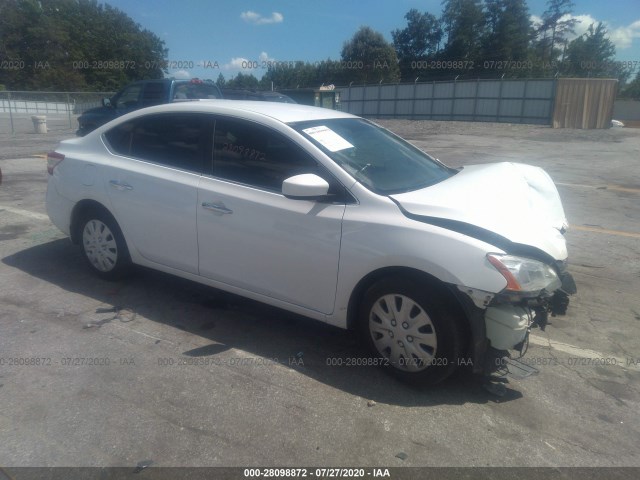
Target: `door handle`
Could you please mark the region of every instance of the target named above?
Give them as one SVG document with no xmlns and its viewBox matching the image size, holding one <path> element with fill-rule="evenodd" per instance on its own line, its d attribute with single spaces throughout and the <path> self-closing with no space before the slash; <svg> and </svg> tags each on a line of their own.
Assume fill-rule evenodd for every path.
<svg viewBox="0 0 640 480">
<path fill-rule="evenodd" d="M 202 207 L 208 210 L 214 211 L 218 213 L 227 214 L 232 214 L 233 212 L 232 210 L 225 207 L 224 204 L 220 204 L 203 202 Z"/>
<path fill-rule="evenodd" d="M 109 182 L 112 187 L 120 191 L 131 190 L 133 190 L 133 187 L 125 182 L 121 182 L 116 180 L 110 180 Z"/>
</svg>

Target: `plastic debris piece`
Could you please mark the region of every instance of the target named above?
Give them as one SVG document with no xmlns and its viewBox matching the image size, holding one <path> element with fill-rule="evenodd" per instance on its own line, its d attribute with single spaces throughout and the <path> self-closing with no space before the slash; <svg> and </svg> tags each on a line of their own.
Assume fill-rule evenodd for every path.
<svg viewBox="0 0 640 480">
<path fill-rule="evenodd" d="M 138 462 L 138 463 L 134 471 L 134 473 L 139 473 L 146 468 L 153 464 L 153 461 L 151 460 L 145 460 Z"/>
</svg>

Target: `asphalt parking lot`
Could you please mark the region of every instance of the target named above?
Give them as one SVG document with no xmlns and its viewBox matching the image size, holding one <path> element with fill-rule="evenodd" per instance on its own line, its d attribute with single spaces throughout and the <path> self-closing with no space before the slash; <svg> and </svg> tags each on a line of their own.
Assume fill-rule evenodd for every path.
<svg viewBox="0 0 640 480">
<path fill-rule="evenodd" d="M 640 467 L 640 129 L 615 129 L 600 131 L 554 130 L 541 126 L 388 120 L 381 123 L 451 166 L 500 161 L 518 161 L 544 167 L 557 183 L 571 227 L 567 235 L 571 269 L 579 288 L 566 317 L 555 317 L 545 332 L 536 331 L 526 358 L 540 373 L 523 380 L 511 379 L 506 396 L 498 399 L 476 386 L 466 371 L 427 391 L 410 388 L 375 368 L 330 366 L 331 359 L 359 356 L 361 351 L 350 333 L 160 273 L 141 270 L 128 280 L 111 283 L 94 278 L 84 265 L 80 253 L 47 219 L 44 203 L 47 175 L 43 154 L 74 133 L 63 128 L 46 134 L 0 134 L 0 405 L 0 465 L 6 468 L 25 466 L 132 466 L 149 461 L 155 466 L 533 466 Z"/>
</svg>

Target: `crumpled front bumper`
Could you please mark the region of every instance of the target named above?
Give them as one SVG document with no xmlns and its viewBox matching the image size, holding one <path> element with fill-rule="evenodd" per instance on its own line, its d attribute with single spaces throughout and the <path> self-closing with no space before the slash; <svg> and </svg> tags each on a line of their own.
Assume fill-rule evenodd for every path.
<svg viewBox="0 0 640 480">
<path fill-rule="evenodd" d="M 492 347 L 498 350 L 509 350 L 515 348 L 525 340 L 530 327 L 533 322 L 533 315 L 531 309 L 506 304 L 487 308 L 485 314 L 486 335 Z"/>
<path fill-rule="evenodd" d="M 457 287 L 453 290 L 460 301 L 469 321 L 471 336 L 470 356 L 472 360 L 474 373 L 491 374 L 501 365 L 500 359 L 509 356 L 509 350 L 521 351 L 525 348 L 531 327 L 539 327 L 542 331 L 546 327 L 548 315 L 565 315 L 569 302 L 569 296 L 577 292 L 573 277 L 563 268 L 558 272 L 562 283 L 561 288 L 546 297 L 512 302 L 501 300 L 499 295 L 488 294 L 483 298 L 482 293 L 461 287 Z"/>
</svg>

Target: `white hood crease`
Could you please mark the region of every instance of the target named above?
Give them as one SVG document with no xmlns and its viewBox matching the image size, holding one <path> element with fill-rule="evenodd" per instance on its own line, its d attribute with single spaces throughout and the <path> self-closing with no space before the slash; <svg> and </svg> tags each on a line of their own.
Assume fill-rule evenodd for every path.
<svg viewBox="0 0 640 480">
<path fill-rule="evenodd" d="M 557 188 L 547 173 L 541 168 L 523 164 L 503 162 L 491 164 L 466 166 L 454 176 L 440 183 L 423 189 L 390 196 L 411 214 L 454 220 L 477 226 L 498 234 L 513 242 L 538 248 L 559 261 L 567 258 L 566 242 L 562 233 L 568 226 Z"/>
</svg>

